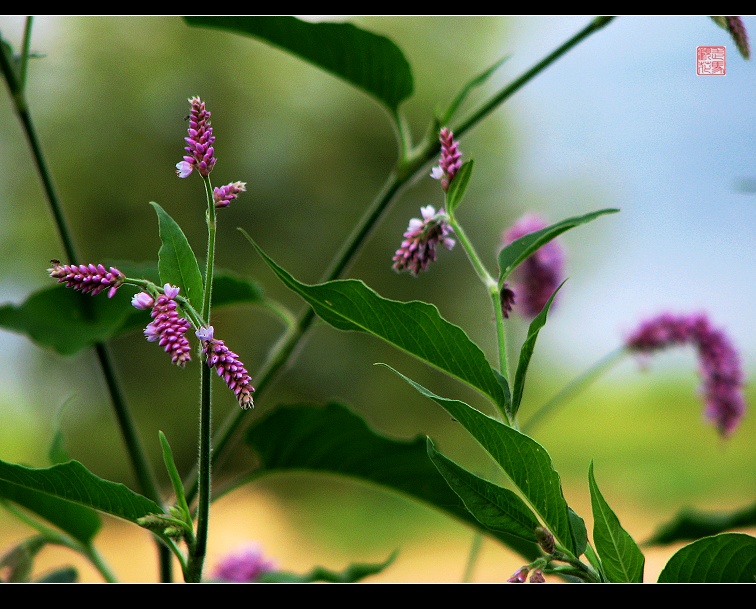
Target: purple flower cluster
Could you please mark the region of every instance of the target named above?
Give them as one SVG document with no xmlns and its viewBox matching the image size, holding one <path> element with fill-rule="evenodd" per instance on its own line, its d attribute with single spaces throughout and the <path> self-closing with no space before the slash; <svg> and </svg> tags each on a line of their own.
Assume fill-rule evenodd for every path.
<svg viewBox="0 0 756 609">
<path fill-rule="evenodd" d="M 205 104 L 198 96 L 189 99 L 191 106 L 189 121 L 188 134 L 185 138 L 187 145 L 184 149 L 187 153 L 177 165 L 177 175 L 181 178 L 187 178 L 195 168 L 203 177 L 207 177 L 213 169 L 215 161 L 213 144 L 215 140 L 210 121 L 211 113 L 205 109 Z"/>
<path fill-rule="evenodd" d="M 459 151 L 458 144 L 453 137 L 453 133 L 447 128 L 442 128 L 439 133 L 439 137 L 441 144 L 441 158 L 438 166 L 434 167 L 431 173 L 431 177 L 441 180 L 442 187 L 445 193 L 447 191 L 451 182 L 461 166 L 461 159 L 462 153 Z"/>
<path fill-rule="evenodd" d="M 437 214 L 433 206 L 429 205 L 421 208 L 422 220 L 415 218 L 411 219 L 407 230 L 404 234 L 404 240 L 392 259 L 394 268 L 398 273 L 406 269 L 416 276 L 422 271 L 426 270 L 429 263 L 436 260 L 436 245 L 441 242 L 450 251 L 456 242 L 449 236 L 452 232 L 445 212 L 442 208 Z"/>
<path fill-rule="evenodd" d="M 252 408 L 254 404 L 252 395 L 254 388 L 251 383 L 251 378 L 237 354 L 229 350 L 223 341 L 214 339 L 214 329 L 211 325 L 199 329 L 196 333 L 202 344 L 208 367 L 216 369 L 217 374 L 223 378 L 226 384 L 234 393 L 240 405 L 244 409 Z"/>
<path fill-rule="evenodd" d="M 213 193 L 214 204 L 216 208 L 221 208 L 229 206 L 232 200 L 236 199 L 240 193 L 246 191 L 246 183 L 238 181 L 219 187 L 214 188 Z"/>
<path fill-rule="evenodd" d="M 272 561 L 265 558 L 260 548 L 256 545 L 251 545 L 227 556 L 220 561 L 213 571 L 213 580 L 232 583 L 252 583 L 257 581 L 263 573 L 275 570 L 278 566 Z"/>
<path fill-rule="evenodd" d="M 514 290 L 518 298 L 518 302 L 523 308 L 523 315 L 533 318 L 538 315 L 564 278 L 564 253 L 560 244 L 555 240 L 551 240 L 536 251 L 514 270 L 513 276 Z M 502 234 L 502 247 L 509 245 L 514 241 L 526 235 L 547 227 L 548 223 L 538 215 L 529 213 L 524 215 Z"/>
<path fill-rule="evenodd" d="M 626 348 L 635 353 L 648 354 L 675 345 L 694 345 L 697 351 L 699 363 L 699 372 L 703 380 L 702 389 L 706 405 L 705 412 L 707 417 L 714 422 L 722 436 L 728 436 L 736 429 L 745 412 L 745 401 L 742 390 L 743 376 L 738 353 L 725 333 L 713 327 L 705 314 L 677 315 L 665 313 L 644 322 L 626 338 Z"/>
<path fill-rule="evenodd" d="M 135 308 L 142 309 L 152 308 L 151 316 L 153 319 L 144 330 L 144 334 L 148 341 L 158 343 L 171 357 L 173 363 L 181 367 L 191 360 L 191 346 L 185 335 L 190 326 L 190 322 L 178 314 L 175 300 L 180 288 L 165 284 L 163 293 L 155 300 L 147 292 L 141 292 L 133 297 L 132 304 Z"/>
<path fill-rule="evenodd" d="M 58 283 L 65 283 L 69 287 L 84 293 L 89 293 L 93 296 L 108 288 L 108 297 L 112 298 L 125 279 L 124 273 L 113 267 L 106 269 L 102 264 L 74 265 L 63 265 L 57 260 L 52 260 L 53 267 L 47 270 L 51 277 L 58 279 Z"/>
</svg>

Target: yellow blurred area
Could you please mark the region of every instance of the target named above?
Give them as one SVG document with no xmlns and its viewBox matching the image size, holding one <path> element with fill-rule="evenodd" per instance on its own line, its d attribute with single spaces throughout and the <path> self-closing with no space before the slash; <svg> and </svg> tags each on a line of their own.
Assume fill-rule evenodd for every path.
<svg viewBox="0 0 756 609">
<path fill-rule="evenodd" d="M 308 540 L 309 536 L 296 528 L 281 509 L 280 502 L 265 492 L 243 491 L 222 499 L 214 504 L 211 514 L 210 538 L 206 574 L 223 555 L 251 542 L 259 544 L 265 553 L 284 570 L 303 573 L 318 565 L 338 572 L 353 562 L 383 562 L 393 550 L 375 551 L 368 547 L 351 553 L 346 551 L 336 542 L 331 546 L 321 541 Z M 425 531 L 405 539 L 394 539 L 399 556 L 384 572 L 366 579 L 368 583 L 454 583 L 462 580 L 473 539 L 473 533 L 464 526 L 448 521 L 436 532 Z M 155 582 L 158 572 L 155 546 L 149 533 L 122 521 L 107 519 L 96 547 L 122 583 Z M 482 545 L 471 583 L 503 582 L 522 565 L 522 559 L 497 542 L 486 540 Z M 93 583 L 103 582 L 102 578 L 89 563 L 68 549 L 50 546 L 39 554 L 35 575 L 71 564 L 78 569 L 81 582 Z M 645 581 L 654 582 L 668 558 L 679 548 L 680 544 L 646 551 Z M 638 513 L 624 519 L 626 527 L 641 537 L 651 532 L 649 515 Z M 18 541 L 25 530 L 5 521 L 0 532 L 0 546 L 7 549 L 12 540 Z M 177 561 L 175 567 L 175 581 L 182 581 Z M 424 511 L 418 508 L 418 514 L 422 521 Z M 547 581 L 561 581 L 550 576 Z"/>
</svg>

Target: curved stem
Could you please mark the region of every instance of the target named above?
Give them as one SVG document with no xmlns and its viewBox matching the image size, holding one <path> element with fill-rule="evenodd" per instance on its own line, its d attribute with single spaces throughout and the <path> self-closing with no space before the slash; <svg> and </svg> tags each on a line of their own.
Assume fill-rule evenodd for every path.
<svg viewBox="0 0 756 609">
<path fill-rule="evenodd" d="M 151 499 L 162 505 L 162 500 L 154 473 L 145 452 L 116 374 L 109 348 L 105 343 L 95 343 L 95 353 L 108 389 L 116 418 L 141 492 Z M 71 232 L 65 216 L 34 126 L 23 89 L 13 92 L 15 107 L 32 153 L 32 157 L 42 183 L 52 216 L 67 257 L 73 263 L 79 261 Z M 162 581 L 171 581 L 171 556 L 165 547 L 158 543 Z M 28 20 L 26 34 L 24 55 L 28 54 L 29 29 L 31 24 Z M 89 301 L 81 298 L 82 310 L 85 316 L 89 315 L 88 308 Z M 3 70 L 7 81 L 8 77 L 4 66 Z M 25 80 L 25 69 L 22 78 Z M 22 66 L 26 63 L 23 59 Z"/>
<path fill-rule="evenodd" d="M 383 189 L 356 227 L 325 273 L 324 280 L 333 280 L 340 277 L 400 191 L 435 157 L 440 147 L 439 138 L 426 138 L 420 149 L 413 151 L 406 157 L 400 158 L 396 169 L 389 177 Z M 614 17 L 597 17 L 585 28 L 502 90 L 463 123 L 454 130 L 457 138 L 476 125 L 500 104 L 578 43 L 608 23 Z M 257 378 L 255 395 L 257 399 L 284 364 L 288 362 L 304 335 L 312 324 L 315 316 L 313 310 L 309 307 L 300 317 L 296 327 L 288 333 Z M 232 441 L 241 431 L 246 411 L 240 410 L 228 417 L 222 425 L 213 456 L 213 462 L 222 457 L 233 443 Z M 186 497 L 193 497 L 198 490 L 193 483 Z"/>
</svg>

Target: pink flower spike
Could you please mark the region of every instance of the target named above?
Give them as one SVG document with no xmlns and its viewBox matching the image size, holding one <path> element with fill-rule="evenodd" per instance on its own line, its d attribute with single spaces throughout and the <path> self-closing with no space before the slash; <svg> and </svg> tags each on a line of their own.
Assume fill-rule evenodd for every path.
<svg viewBox="0 0 756 609">
<path fill-rule="evenodd" d="M 184 150 L 188 153 L 176 166 L 178 176 L 184 178 L 191 174 L 192 170 L 196 168 L 202 177 L 207 177 L 213 169 L 215 162 L 213 143 L 215 139 L 210 121 L 211 113 L 205 109 L 205 104 L 198 96 L 189 99 L 191 106 L 189 118 L 189 126 L 187 130 L 188 135 L 184 138 L 187 145 Z"/>
<path fill-rule="evenodd" d="M 238 358 L 237 354 L 229 350 L 223 341 L 214 339 L 214 330 L 211 325 L 197 330 L 196 335 L 201 340 L 203 354 L 205 354 L 208 367 L 215 368 L 218 375 L 223 378 L 225 383 L 233 392 L 242 409 L 248 409 L 254 407 L 253 397 L 254 389 L 251 383 L 251 378 L 243 364 Z"/>
<path fill-rule="evenodd" d="M 444 192 L 448 191 L 449 186 L 461 166 L 461 153 L 458 147 L 458 143 L 454 141 L 453 134 L 448 128 L 442 128 L 439 133 L 439 137 L 441 144 L 441 157 L 438 166 L 433 168 L 431 175 L 432 178 L 441 180 L 442 187 Z"/>
<path fill-rule="evenodd" d="M 631 352 L 648 355 L 671 346 L 692 344 L 696 348 L 699 362 L 699 372 L 702 379 L 701 390 L 705 400 L 705 414 L 716 426 L 721 436 L 726 437 L 733 433 L 745 414 L 746 405 L 743 393 L 743 376 L 738 353 L 725 333 L 712 327 L 708 318 L 703 314 L 687 316 L 682 316 L 665 313 L 644 322 L 625 339 L 626 348 Z"/>
<path fill-rule="evenodd" d="M 159 296 L 155 302 L 151 314 L 153 320 L 144 330 L 145 337 L 150 342 L 156 342 L 164 348 L 165 352 L 170 353 L 172 362 L 180 367 L 184 367 L 186 363 L 191 360 L 191 346 L 185 335 L 190 326 L 190 322 L 178 314 L 175 298 L 180 289 L 165 283 L 164 293 Z"/>
<path fill-rule="evenodd" d="M 122 272 L 113 267 L 106 269 L 102 264 L 76 265 L 63 265 L 57 260 L 52 260 L 53 267 L 47 270 L 51 277 L 58 279 L 58 283 L 65 283 L 66 286 L 85 293 L 89 293 L 93 296 L 108 288 L 108 297 L 112 299 L 118 288 L 122 285 L 126 278 Z"/>
</svg>

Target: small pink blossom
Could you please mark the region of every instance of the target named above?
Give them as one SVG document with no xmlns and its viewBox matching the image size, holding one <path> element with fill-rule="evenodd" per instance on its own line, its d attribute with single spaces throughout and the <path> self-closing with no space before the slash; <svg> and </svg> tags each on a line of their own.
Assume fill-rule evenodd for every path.
<svg viewBox="0 0 756 609">
<path fill-rule="evenodd" d="M 509 578 L 506 581 L 510 583 L 525 583 L 529 572 L 529 569 L 526 567 L 521 567 Z"/>
<path fill-rule="evenodd" d="M 140 292 L 133 296 L 131 302 L 133 307 L 137 309 L 142 310 L 151 309 L 154 305 L 155 302 L 153 298 L 149 293 L 145 292 Z"/>
</svg>

